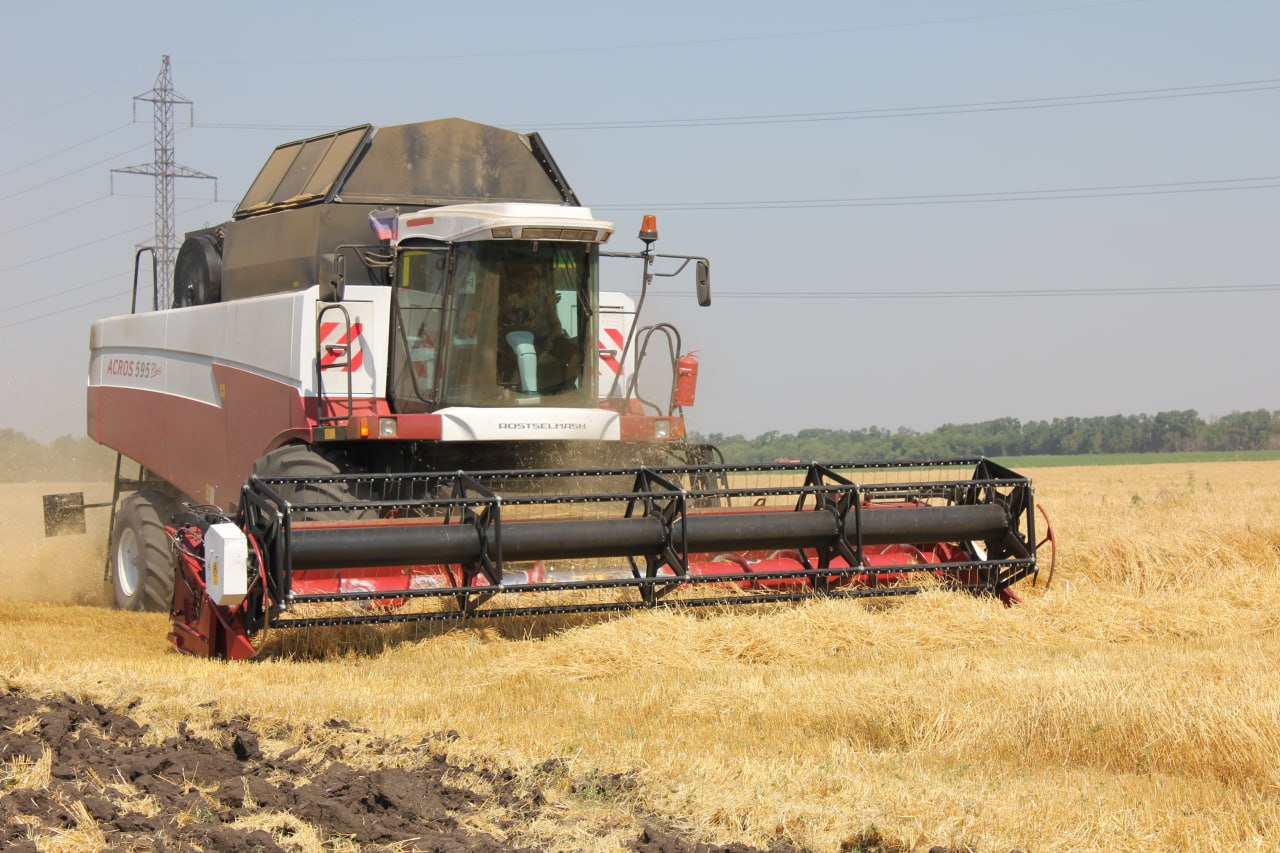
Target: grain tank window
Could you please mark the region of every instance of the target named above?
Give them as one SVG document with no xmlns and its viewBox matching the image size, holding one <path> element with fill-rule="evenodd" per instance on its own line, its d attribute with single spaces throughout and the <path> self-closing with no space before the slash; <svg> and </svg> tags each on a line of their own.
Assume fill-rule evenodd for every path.
<svg viewBox="0 0 1280 853">
<path fill-rule="evenodd" d="M 273 153 L 251 186 L 235 213 L 236 218 L 324 199 L 368 135 L 369 129 L 367 125 L 279 146 Z"/>
</svg>

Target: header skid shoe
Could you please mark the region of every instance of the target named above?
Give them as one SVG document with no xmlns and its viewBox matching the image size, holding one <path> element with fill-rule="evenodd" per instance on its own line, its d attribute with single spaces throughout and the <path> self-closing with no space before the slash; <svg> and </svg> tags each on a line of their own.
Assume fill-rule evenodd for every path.
<svg viewBox="0 0 1280 853">
<path fill-rule="evenodd" d="M 500 618 L 629 610 L 661 606 L 689 607 L 791 601 L 813 597 L 905 596 L 937 585 L 1015 600 L 1008 587 L 1037 571 L 1034 502 L 1031 481 L 986 458 L 881 463 L 778 464 L 250 478 L 236 523 L 249 538 L 249 591 L 235 608 L 219 607 L 206 597 L 198 570 L 202 529 L 216 519 L 189 518 L 176 527 L 178 587 L 174 634 L 188 639 L 178 646 L 197 654 L 233 658 L 252 655 L 254 638 L 267 626 L 296 628 L 471 618 Z M 348 494 L 351 500 L 317 504 L 316 494 Z M 304 506 L 291 503 L 287 496 L 303 492 L 310 498 Z M 357 602 L 360 613 L 330 605 Z M 337 487 L 324 490 L 299 488 L 319 483 Z"/>
</svg>

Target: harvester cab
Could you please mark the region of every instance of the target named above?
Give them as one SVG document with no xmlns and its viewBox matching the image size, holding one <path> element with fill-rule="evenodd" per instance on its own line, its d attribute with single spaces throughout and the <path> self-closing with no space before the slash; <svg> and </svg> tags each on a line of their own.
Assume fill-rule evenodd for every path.
<svg viewBox="0 0 1280 853">
<path fill-rule="evenodd" d="M 560 408 L 644 411 L 635 376 L 636 303 L 624 294 L 599 292 L 600 258 L 636 258 L 643 263 L 641 301 L 654 276 L 676 276 L 692 261 L 696 262 L 698 302 L 710 304 L 709 262 L 703 257 L 653 254 L 656 218 L 647 215 L 641 233 L 648 236 L 643 253 L 605 252 L 601 248 L 614 231 L 613 223 L 593 218 L 587 209 L 528 204 L 474 204 L 399 214 L 390 222 L 371 213 L 375 232 L 385 236 L 390 249 L 393 318 L 390 405 L 398 413 L 457 411 L 467 407 L 531 409 Z M 693 404 L 694 386 L 680 386 L 678 369 L 665 406 L 649 404 L 654 413 L 679 421 L 683 407 Z M 655 272 L 652 265 L 658 258 L 682 262 L 674 270 Z M 339 270 L 332 293 L 346 292 Z M 664 427 L 663 439 L 672 434 L 670 419 Z"/>
<path fill-rule="evenodd" d="M 587 208 L 523 203 L 451 205 L 404 213 L 374 211 L 370 223 L 383 244 L 360 248 L 359 257 L 367 267 L 381 266 L 386 285 L 349 285 L 345 262 L 338 261 L 328 285 L 317 289 L 317 422 L 326 426 L 317 441 L 388 438 L 439 433 L 429 465 L 456 468 L 483 454 L 506 465 L 518 464 L 502 454 L 515 443 L 536 442 L 586 460 L 668 462 L 674 457 L 665 443 L 684 439 L 683 410 L 694 401 L 694 383 L 674 360 L 656 404 L 641 394 L 637 376 L 648 348 L 637 343 L 657 333 L 672 337 L 670 351 L 678 349 L 678 333 L 672 325 L 638 326 L 638 303 L 623 293 L 600 293 L 600 258 L 638 259 L 643 265 L 640 306 L 654 276 L 677 276 L 690 262 L 697 262 L 699 293 L 709 293 L 708 261 L 690 256 L 601 251 L 614 224 L 594 218 Z M 680 261 L 673 271 L 653 272 L 656 259 Z"/>
<path fill-rule="evenodd" d="M 685 441 L 684 409 L 693 404 L 697 365 L 671 324 L 638 325 L 646 294 L 656 278 L 681 276 L 691 265 L 698 304 L 711 303 L 709 261 L 699 256 L 657 253 L 657 221 L 644 217 L 640 251 L 604 251 L 615 227 L 582 205 L 539 137 L 452 119 L 379 129 L 362 126 L 277 147 L 228 223 L 188 234 L 175 264 L 173 308 L 100 320 L 91 327 L 88 434 L 139 465 L 137 477 L 116 476 L 108 570 L 120 608 L 170 609 L 175 647 L 195 655 L 250 657 L 265 628 L 606 611 L 639 607 L 785 601 L 811 596 L 899 595 L 941 585 L 1013 599 L 1010 585 L 1036 572 L 1036 509 L 1028 480 L 988 460 L 729 466 L 714 448 Z M 640 264 L 638 296 L 599 291 L 602 258 Z M 666 341 L 668 388 L 643 393 L 638 379 L 652 340 Z M 55 508 L 83 515 L 83 496 Z M 334 614 L 333 604 L 370 608 Z"/>
<path fill-rule="evenodd" d="M 457 407 L 597 408 L 597 342 L 599 245 L 613 232 L 611 223 L 594 219 L 583 209 L 508 204 L 463 206 L 398 215 L 392 280 L 394 321 L 390 401 L 396 412 L 428 412 Z"/>
</svg>

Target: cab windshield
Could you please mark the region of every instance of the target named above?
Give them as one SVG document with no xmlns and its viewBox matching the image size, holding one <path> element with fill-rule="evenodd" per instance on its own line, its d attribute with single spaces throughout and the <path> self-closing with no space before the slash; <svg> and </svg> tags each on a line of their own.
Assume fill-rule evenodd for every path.
<svg viewBox="0 0 1280 853">
<path fill-rule="evenodd" d="M 598 258 L 592 245 L 578 243 L 488 241 L 402 250 L 397 262 L 395 294 L 397 331 L 392 369 L 392 398 L 398 412 L 422 412 L 445 406 L 554 406 L 585 407 L 597 405 L 593 310 Z"/>
</svg>

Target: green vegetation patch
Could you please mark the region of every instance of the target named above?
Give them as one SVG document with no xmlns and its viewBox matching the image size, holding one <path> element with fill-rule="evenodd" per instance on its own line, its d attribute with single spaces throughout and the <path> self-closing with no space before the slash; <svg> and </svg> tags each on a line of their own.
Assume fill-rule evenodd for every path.
<svg viewBox="0 0 1280 853">
<path fill-rule="evenodd" d="M 1280 450 L 1246 450 L 1242 451 L 1208 451 L 1129 453 L 1106 453 L 1065 456 L 1061 455 L 1035 455 L 1000 457 L 995 461 L 1010 468 L 1130 465 L 1149 464 L 1243 461 L 1269 461 L 1280 460 Z"/>
</svg>

